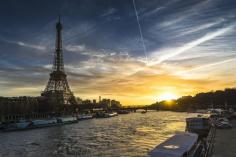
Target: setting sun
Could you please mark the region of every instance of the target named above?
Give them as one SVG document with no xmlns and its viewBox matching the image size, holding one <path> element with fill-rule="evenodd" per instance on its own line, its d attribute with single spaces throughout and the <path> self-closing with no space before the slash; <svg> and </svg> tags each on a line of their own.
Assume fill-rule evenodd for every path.
<svg viewBox="0 0 236 157">
<path fill-rule="evenodd" d="M 172 93 L 164 93 L 159 96 L 159 101 L 167 100 L 171 100 L 179 98 L 178 97 L 176 94 Z"/>
</svg>

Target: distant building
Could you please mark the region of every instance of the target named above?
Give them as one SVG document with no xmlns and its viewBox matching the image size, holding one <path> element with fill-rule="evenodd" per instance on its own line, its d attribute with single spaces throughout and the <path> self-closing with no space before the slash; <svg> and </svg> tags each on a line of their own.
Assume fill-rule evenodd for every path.
<svg viewBox="0 0 236 157">
<path fill-rule="evenodd" d="M 93 99 L 93 104 L 96 105 L 96 99 Z"/>
<path fill-rule="evenodd" d="M 99 104 L 100 104 L 101 107 L 106 108 L 110 108 L 110 99 L 102 99 Z"/>
<path fill-rule="evenodd" d="M 34 97 L 22 96 L 20 97 L 0 97 L 0 121 L 12 121 L 23 118 L 28 117 L 39 115 L 39 114 L 42 115 L 42 113 L 52 113 L 53 109 L 53 106 L 49 104 L 45 101 L 43 97 Z"/>
<path fill-rule="evenodd" d="M 77 100 L 77 104 L 80 105 L 84 102 L 83 101 L 82 99 L 78 97 Z"/>
<path fill-rule="evenodd" d="M 87 105 L 91 104 L 91 101 L 88 99 L 85 100 L 84 101 L 83 99 L 82 104 L 86 105 L 87 103 Z"/>
<path fill-rule="evenodd" d="M 101 96 L 99 96 L 99 104 L 101 101 Z"/>
<path fill-rule="evenodd" d="M 121 108 L 122 106 L 120 102 L 115 100 L 111 100 L 111 108 Z"/>
</svg>

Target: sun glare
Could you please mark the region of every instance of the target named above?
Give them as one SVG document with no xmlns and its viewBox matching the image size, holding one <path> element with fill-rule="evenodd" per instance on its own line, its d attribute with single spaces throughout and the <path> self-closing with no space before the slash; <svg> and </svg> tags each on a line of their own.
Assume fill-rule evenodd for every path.
<svg viewBox="0 0 236 157">
<path fill-rule="evenodd" d="M 167 100 L 167 101 L 179 98 L 177 97 L 178 96 L 173 93 L 164 93 L 160 95 L 159 96 L 159 101 Z"/>
</svg>

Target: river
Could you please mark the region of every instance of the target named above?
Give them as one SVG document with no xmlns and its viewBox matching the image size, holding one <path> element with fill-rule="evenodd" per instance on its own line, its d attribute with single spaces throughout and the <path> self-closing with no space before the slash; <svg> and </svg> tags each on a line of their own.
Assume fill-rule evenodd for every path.
<svg viewBox="0 0 236 157">
<path fill-rule="evenodd" d="M 72 124 L 24 131 L 0 133 L 0 157 L 48 157 L 46 156 L 55 157 L 72 157 L 76 156 L 81 157 L 89 157 L 93 156 L 100 157 L 148 157 L 148 152 L 163 141 L 172 135 L 177 131 L 185 131 L 185 118 L 193 116 L 194 114 L 171 112 L 160 112 L 152 111 L 142 115 L 140 112 L 124 115 L 120 115 L 116 117 L 100 119 L 94 119 L 82 121 L 76 124 Z"/>
</svg>

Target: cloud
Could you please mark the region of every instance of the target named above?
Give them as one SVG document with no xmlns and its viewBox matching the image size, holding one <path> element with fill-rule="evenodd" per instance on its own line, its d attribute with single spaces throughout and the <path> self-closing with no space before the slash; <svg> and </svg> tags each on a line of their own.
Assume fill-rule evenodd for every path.
<svg viewBox="0 0 236 157">
<path fill-rule="evenodd" d="M 6 42 L 18 45 L 19 46 L 30 48 L 31 48 L 43 51 L 46 50 L 46 46 L 33 44 L 28 43 L 21 41 L 15 41 L 6 39 L 0 36 L 0 39 Z"/>
<path fill-rule="evenodd" d="M 80 52 L 86 50 L 85 45 L 67 45 L 65 48 L 66 50 L 74 52 Z"/>
<path fill-rule="evenodd" d="M 149 16 L 155 14 L 160 11 L 166 8 L 167 7 L 160 6 L 162 7 L 158 7 L 152 10 L 146 12 L 140 17 L 143 18 L 147 16 Z"/>
<path fill-rule="evenodd" d="M 165 52 L 165 54 L 159 57 L 158 60 L 149 60 L 149 61 L 148 65 L 150 66 L 161 63 L 169 59 L 186 52 L 191 49 L 203 43 L 213 39 L 217 37 L 225 34 L 231 31 L 235 28 L 235 25 L 230 25 L 230 26 L 223 28 L 219 29 L 216 31 L 211 33 L 207 33 L 207 34 L 200 38 L 183 45 L 182 47 L 171 49 L 172 52 L 169 51 Z M 157 52 L 153 52 L 152 55 L 154 57 L 158 56 L 157 55 Z"/>
<path fill-rule="evenodd" d="M 203 65 L 198 66 L 194 68 L 188 70 L 177 72 L 176 75 L 180 75 L 190 72 L 199 70 L 204 69 L 205 69 L 215 66 L 221 65 L 226 63 L 231 62 L 236 60 L 236 58 L 230 58 L 232 59 L 228 59 L 216 62 Z"/>
<path fill-rule="evenodd" d="M 113 8 L 110 8 L 104 12 L 101 16 L 102 17 L 110 16 L 111 15 L 117 12 L 117 9 Z"/>
<path fill-rule="evenodd" d="M 185 30 L 178 35 L 178 36 L 182 36 L 197 32 L 202 30 L 207 29 L 220 24 L 226 20 L 223 19 L 219 19 L 221 20 L 217 20 L 217 21 L 204 24 L 196 26 L 197 27 L 192 27 L 188 30 Z"/>
<path fill-rule="evenodd" d="M 43 46 L 35 45 L 31 44 L 20 41 L 17 42 L 12 42 L 14 43 L 18 44 L 16 45 L 27 47 L 36 49 L 40 50 L 44 50 L 47 48 Z"/>
<path fill-rule="evenodd" d="M 96 23 L 89 21 L 84 21 L 82 22 L 70 25 L 68 29 L 67 30 L 63 32 L 64 38 L 64 43 L 74 43 L 74 42 L 85 38 L 89 36 L 89 35 L 93 35 L 93 33 L 97 30 L 97 26 Z"/>
</svg>

